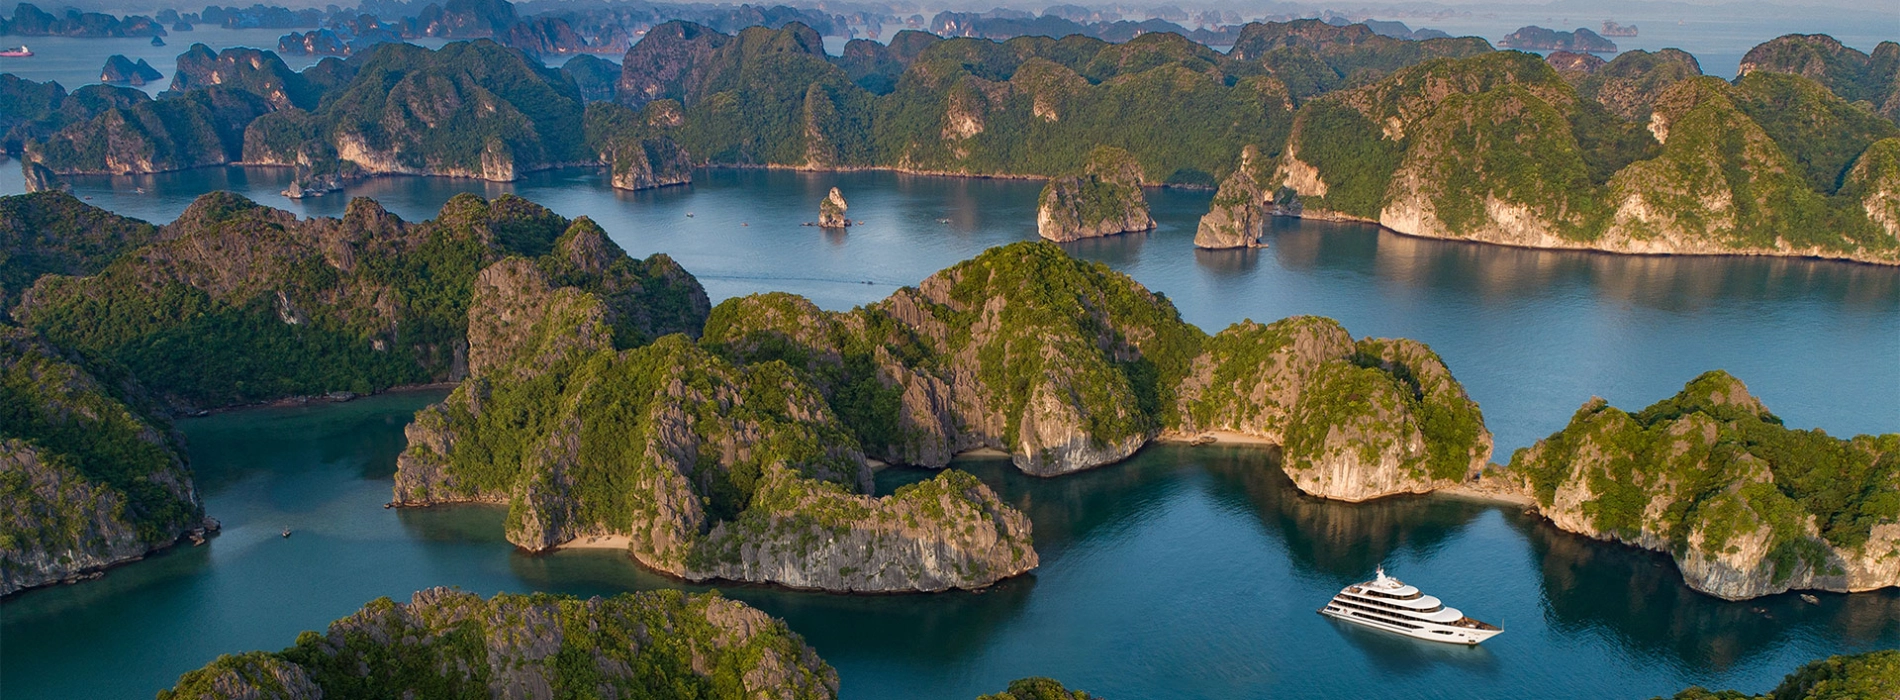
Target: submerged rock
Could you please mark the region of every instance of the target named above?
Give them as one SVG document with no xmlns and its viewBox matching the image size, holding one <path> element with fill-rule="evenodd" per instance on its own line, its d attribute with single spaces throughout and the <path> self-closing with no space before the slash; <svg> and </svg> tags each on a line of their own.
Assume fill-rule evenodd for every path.
<svg viewBox="0 0 1900 700">
<path fill-rule="evenodd" d="M 1090 155 L 1083 172 L 1054 178 L 1044 187 L 1038 201 L 1038 232 L 1041 237 L 1055 242 L 1067 242 L 1086 238 L 1149 230 L 1155 226 L 1141 189 L 1143 178 L 1141 166 L 1128 151 L 1112 147 L 1097 147 Z"/>
<path fill-rule="evenodd" d="M 1900 456 L 1900 433 L 1838 440 L 1820 431 L 1789 430 L 1733 376 L 1714 370 L 1691 381 L 1680 393 L 1633 414 L 1613 408 L 1600 398 L 1584 403 L 1564 429 L 1513 454 L 1509 471 L 1535 499 L 1545 516 L 1561 529 L 1672 554 L 1691 588 L 1727 599 L 1745 599 L 1796 589 L 1862 591 L 1900 585 L 1900 513 L 1887 496 L 1900 491 L 1900 472 L 1891 466 Z"/>
<path fill-rule="evenodd" d="M 717 593 L 689 594 L 668 590 L 583 599 L 545 594 L 503 594 L 487 599 L 445 587 L 417 591 L 406 604 L 382 598 L 331 624 L 326 633 L 305 632 L 283 652 L 251 652 L 225 656 L 181 676 L 174 687 L 157 693 L 160 700 L 313 700 L 324 697 L 647 697 L 656 688 L 666 688 L 666 697 L 736 697 L 793 700 L 828 700 L 837 696 L 838 675 L 782 621 Z"/>
<path fill-rule="evenodd" d="M 846 215 L 848 206 L 839 189 L 833 186 L 825 199 L 821 201 L 818 225 L 825 228 L 842 228 L 850 226 L 850 221 Z"/>
<path fill-rule="evenodd" d="M 1272 191 L 1267 184 L 1268 175 L 1257 148 L 1250 144 L 1243 149 L 1238 166 L 1221 184 L 1211 205 L 1210 211 L 1200 219 L 1194 243 L 1197 248 L 1213 249 L 1263 247 L 1260 238 L 1263 232 L 1268 198 Z"/>
</svg>

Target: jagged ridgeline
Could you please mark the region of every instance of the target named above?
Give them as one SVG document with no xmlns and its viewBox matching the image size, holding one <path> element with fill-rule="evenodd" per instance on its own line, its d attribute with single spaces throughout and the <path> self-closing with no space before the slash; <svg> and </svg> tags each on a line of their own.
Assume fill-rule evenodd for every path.
<svg viewBox="0 0 1900 700">
<path fill-rule="evenodd" d="M 51 583 L 136 558 L 177 541 L 184 533 L 204 526 L 202 509 L 179 440 L 162 414 L 132 381 L 116 373 L 95 373 L 81 360 L 61 351 L 30 330 L 0 324 L 0 501 L 7 505 L 0 523 L 0 595 Z"/>
<path fill-rule="evenodd" d="M 1727 599 L 1742 599 L 1797 589 L 1862 591 L 1900 584 L 1900 433 L 1837 439 L 1820 430 L 1790 430 L 1735 378 L 1717 370 L 1695 378 L 1680 393 L 1633 414 L 1611 407 L 1599 397 L 1583 405 L 1565 428 L 1512 455 L 1510 470 L 1553 522 L 1565 530 L 1673 554 L 1690 586 Z"/>
<path fill-rule="evenodd" d="M 0 198 L 0 230 L 73 230 L 102 224 L 98 253 L 82 247 L 70 260 L 42 252 L 44 271 L 59 272 L 39 278 L 12 311 L 14 318 L 59 344 L 126 369 L 175 408 L 205 408 L 281 397 L 343 391 L 367 393 L 392 386 L 459 379 L 464 372 L 468 310 L 477 271 L 505 255 L 531 255 L 547 275 L 603 295 L 612 342 L 629 347 L 671 332 L 694 332 L 701 326 L 708 304 L 698 283 L 665 256 L 631 260 L 588 219 L 567 220 L 519 197 L 503 196 L 491 202 L 468 194 L 452 198 L 433 221 L 406 223 L 366 198 L 351 201 L 342 219 L 303 219 L 226 192 L 203 195 L 172 223 L 149 234 L 143 224 L 101 212 L 61 194 Z M 107 248 L 126 251 L 102 267 Z M 136 249 L 128 244 L 156 236 L 152 242 Z"/>
<path fill-rule="evenodd" d="M 1027 519 L 968 474 L 953 471 L 881 498 L 871 497 L 871 472 L 853 434 L 791 366 L 779 360 L 736 365 L 677 334 L 636 349 L 618 350 L 610 343 L 600 296 L 574 287 L 556 287 L 529 261 L 512 257 L 491 266 L 478 278 L 470 321 L 470 375 L 444 403 L 422 410 L 407 431 L 410 446 L 399 459 L 394 497 L 411 505 L 472 501 L 508 504 L 506 535 L 515 544 L 538 552 L 583 536 L 623 536 L 633 557 L 655 569 L 694 580 L 717 578 L 842 591 L 898 591 L 980 587 L 1036 566 Z"/>
<path fill-rule="evenodd" d="M 93 207 L 64 192 L 47 191 L 27 195 L 0 198 L 0 319 L 10 318 L 8 313 L 19 300 L 19 295 L 45 274 L 81 276 L 97 273 L 124 251 L 146 245 L 156 239 L 158 228 L 146 222 L 121 216 Z"/>
<path fill-rule="evenodd" d="M 838 673 L 782 621 L 717 594 L 688 594 L 667 590 L 582 599 L 546 594 L 502 594 L 486 600 L 454 589 L 436 588 L 415 593 L 407 604 L 382 598 L 331 624 L 326 632 L 305 631 L 285 650 L 227 655 L 181 676 L 175 686 L 157 693 L 160 700 L 314 699 L 346 697 L 435 698 L 542 696 L 557 697 L 775 698 L 786 700 L 829 700 L 837 696 Z"/>
<path fill-rule="evenodd" d="M 1630 52 L 1603 66 L 1567 62 L 1564 74 L 1531 54 L 1504 52 L 1419 63 L 1369 85 L 1323 95 L 1300 110 L 1275 179 L 1299 194 L 1304 214 L 1373 220 L 1402 233 L 1549 248 L 1583 248 L 1623 252 L 1805 255 L 1890 263 L 1900 262 L 1900 221 L 1891 216 L 1895 182 L 1888 156 L 1900 125 L 1801 76 L 1760 68 L 1733 83 L 1702 76 L 1685 53 Z"/>
</svg>

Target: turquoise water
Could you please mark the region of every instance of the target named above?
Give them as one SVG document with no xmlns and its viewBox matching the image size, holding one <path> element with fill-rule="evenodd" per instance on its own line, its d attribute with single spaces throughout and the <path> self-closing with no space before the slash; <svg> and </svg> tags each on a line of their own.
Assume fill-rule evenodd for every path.
<svg viewBox="0 0 1900 700">
<path fill-rule="evenodd" d="M 1113 698 L 1646 698 L 1694 683 L 1761 691 L 1804 660 L 1836 652 L 1900 646 L 1900 592 L 1821 596 L 1817 606 L 1790 595 L 1732 604 L 1688 591 L 1666 558 L 1567 535 L 1513 509 L 1439 497 L 1398 498 L 1356 506 L 1298 496 L 1263 449 L 1176 446 L 1148 448 L 1126 463 L 1058 479 L 1026 478 L 1000 459 L 961 462 L 1033 519 L 1042 568 L 979 593 L 889 596 L 842 596 L 733 585 L 720 590 L 788 620 L 840 672 L 845 699 L 969 699 L 1023 676 L 1041 673 Z M 99 581 L 28 592 L 0 604 L 0 671 L 6 698 L 143 698 L 221 653 L 278 648 L 381 595 L 402 599 L 421 587 L 450 584 L 481 593 L 551 591 L 585 596 L 684 585 L 642 570 L 621 553 L 596 550 L 525 556 L 502 540 L 499 507 L 384 510 L 404 425 L 413 410 L 441 396 L 440 391 L 392 394 L 339 405 L 257 409 L 182 421 L 209 510 L 224 520 L 225 532 L 204 546 L 179 549 L 113 571 Z M 1339 625 L 1314 613 L 1329 596 L 1382 562 L 1395 574 L 1508 631 L 1477 649 L 1436 645 Z M 886 470 L 878 476 L 881 491 L 929 475 L 921 470 Z"/>
<path fill-rule="evenodd" d="M 1735 374 L 1791 425 L 1844 435 L 1900 429 L 1900 268 L 1800 259 L 1634 256 L 1519 249 L 1397 236 L 1366 225 L 1275 219 L 1264 250 L 1208 252 L 1192 248 L 1191 235 L 1212 193 L 1163 190 L 1148 192 L 1159 227 L 1153 232 L 1070 244 L 1071 253 L 1108 264 L 1172 299 L 1186 319 L 1211 332 L 1245 318 L 1268 321 L 1302 313 L 1338 318 L 1356 336 L 1416 337 L 1437 349 L 1482 409 L 1499 445 L 1498 460 L 1563 426 L 1575 409 L 1594 394 L 1631 409 L 1668 397 L 1700 372 L 1721 367 Z M 412 177 L 381 178 L 354 184 L 346 196 L 370 196 L 410 221 L 428 218 L 454 193 L 521 194 L 568 216 L 592 216 L 631 254 L 669 253 L 701 280 L 714 300 L 763 291 L 799 293 L 832 310 L 868 303 L 994 245 L 1033 239 L 1037 182 L 908 176 L 884 172 L 820 173 L 756 170 L 702 170 L 691 186 L 630 193 L 611 190 L 598 170 L 573 169 L 533 174 L 516 183 Z M 200 192 L 229 188 L 304 215 L 341 215 L 345 195 L 293 201 L 276 194 L 289 181 L 287 169 L 215 168 L 151 176 L 75 178 L 76 192 L 96 205 L 152 221 L 170 221 Z M 859 225 L 841 234 L 799 225 L 816 219 L 817 203 L 831 186 L 840 186 Z M 0 193 L 21 191 L 18 167 L 0 168 Z"/>
</svg>

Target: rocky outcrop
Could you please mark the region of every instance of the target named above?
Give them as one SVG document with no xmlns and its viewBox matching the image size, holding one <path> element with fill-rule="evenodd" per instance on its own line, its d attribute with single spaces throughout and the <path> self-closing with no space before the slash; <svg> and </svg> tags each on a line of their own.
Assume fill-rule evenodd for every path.
<svg viewBox="0 0 1900 700">
<path fill-rule="evenodd" d="M 1616 53 L 1618 49 L 1615 43 L 1586 28 L 1579 28 L 1573 31 L 1556 31 L 1532 25 L 1520 28 L 1498 41 L 1498 46 L 1529 51 L 1534 50 L 1597 53 Z"/>
<path fill-rule="evenodd" d="M 593 160 L 586 153 L 583 123 L 583 100 L 576 85 L 534 59 L 486 40 L 452 43 L 436 51 L 401 43 L 382 43 L 342 64 L 352 69 L 320 104 L 273 112 L 249 124 L 242 133 L 243 159 L 248 163 L 316 167 L 342 161 L 362 175 L 411 174 L 512 181 L 529 171 Z"/>
<path fill-rule="evenodd" d="M 1282 467 L 1304 493 L 1339 500 L 1360 501 L 1403 493 L 1421 493 L 1471 480 L 1481 471 L 1492 453 L 1492 440 L 1478 409 L 1434 352 L 1413 340 L 1364 339 L 1356 342 L 1333 320 L 1315 317 L 1294 317 L 1263 326 L 1250 322 L 1234 325 L 1208 340 L 1179 388 L 1176 432 L 1183 435 L 1225 431 L 1259 437 L 1282 446 Z"/>
<path fill-rule="evenodd" d="M 92 116 L 72 121 L 43 139 L 26 142 L 24 159 L 40 163 L 54 172 L 64 174 L 125 174 L 162 172 L 237 162 L 241 158 L 245 126 L 271 107 L 258 95 L 238 90 L 211 88 L 155 100 L 129 88 L 114 96 L 116 104 L 91 112 Z M 76 93 L 67 100 L 71 102 L 82 93 Z"/>
<path fill-rule="evenodd" d="M 737 697 L 794 700 L 828 700 L 837 696 L 838 674 L 780 620 L 717 594 L 689 594 L 668 590 L 581 599 L 543 594 L 503 594 L 487 599 L 446 587 L 416 592 L 407 604 L 382 598 L 331 624 L 326 633 L 304 633 L 285 651 L 231 654 L 181 676 L 174 687 L 158 693 L 159 700 L 300 700 L 366 694 L 382 697 L 561 697 L 571 695 L 637 697 L 662 687 L 674 694 L 696 696 L 728 691 Z"/>
<path fill-rule="evenodd" d="M 273 111 L 292 108 L 315 109 L 320 91 L 304 75 L 292 70 L 276 55 L 269 51 L 242 47 L 227 48 L 216 51 L 201 43 L 195 43 L 178 57 L 177 69 L 169 89 L 180 93 L 215 87 L 249 93 L 263 99 Z"/>
<path fill-rule="evenodd" d="M 1004 692 L 980 696 L 975 700 L 1096 700 L 1096 696 L 1077 690 L 1073 691 L 1069 690 L 1056 680 L 1042 677 L 1031 677 L 1011 681 Z"/>
<path fill-rule="evenodd" d="M 1595 59 L 1601 66 L 1584 74 L 1568 73 L 1559 66 L 1559 72 L 1575 86 L 1580 97 L 1596 101 L 1624 120 L 1647 121 L 1656 102 L 1667 89 L 1678 82 L 1701 76 L 1700 65 L 1692 55 L 1676 49 L 1664 49 L 1656 52 L 1633 50 L 1618 55 L 1608 63 Z M 1546 59 L 1556 65 L 1557 53 Z"/>
<path fill-rule="evenodd" d="M 0 595 L 81 577 L 113 565 L 138 559 L 187 535 L 201 536 L 208 525 L 183 456 L 182 443 L 152 408 L 142 403 L 136 385 L 110 386 L 28 329 L 0 327 L 0 402 L 9 407 L 0 420 L 0 510 Z"/>
<path fill-rule="evenodd" d="M 572 222 L 526 200 L 506 195 L 489 202 L 468 194 L 452 198 L 433 221 L 406 223 L 367 199 L 350 201 L 342 218 L 299 218 L 225 192 L 201 196 L 148 246 L 121 256 L 89 277 L 46 275 L 24 294 L 14 316 L 55 341 L 122 364 L 173 405 L 190 410 L 341 390 L 365 394 L 395 385 L 459 379 L 464 373 L 468 290 L 480 268 L 507 255 L 533 256 L 577 284 L 598 284 L 611 299 L 625 294 L 669 311 L 649 317 L 632 314 L 612 317 L 613 338 L 636 339 L 700 326 L 707 304 L 696 283 L 665 259 L 619 262 L 592 222 Z M 564 240 L 609 252 L 604 267 L 586 255 L 571 261 Z M 173 342 L 190 343 L 192 352 L 143 352 L 137 348 Z"/>
<path fill-rule="evenodd" d="M 136 63 L 122 55 L 114 54 L 108 58 L 102 69 L 99 80 L 105 83 L 121 83 L 138 86 L 161 80 L 164 76 L 141 57 Z"/>
<path fill-rule="evenodd" d="M 1842 192 L 1857 201 L 1868 219 L 1887 235 L 1900 241 L 1900 138 L 1888 138 L 1874 143 L 1856 161 L 1848 173 Z"/>
<path fill-rule="evenodd" d="M 838 188 L 832 187 L 825 199 L 821 201 L 819 211 L 818 226 L 825 228 L 847 228 L 851 223 L 847 216 L 848 205 Z"/>
<path fill-rule="evenodd" d="M 21 164 L 23 172 L 23 185 L 27 193 L 52 192 L 70 192 L 71 186 L 45 165 L 27 160 L 22 160 Z"/>
<path fill-rule="evenodd" d="M 1877 495 L 1900 489 L 1900 473 L 1890 468 L 1900 449 L 1900 435 L 1860 436 L 1844 441 L 1817 431 L 1789 430 L 1733 377 L 1717 370 L 1696 378 L 1675 396 L 1631 415 L 1598 398 L 1583 405 L 1564 429 L 1513 455 L 1510 471 L 1536 499 L 1543 514 L 1561 529 L 1672 554 L 1690 587 L 1725 599 L 1745 599 L 1796 589 L 1860 591 L 1900 585 L 1900 514 Z"/>
<path fill-rule="evenodd" d="M 1050 243 L 1019 243 L 992 249 L 865 308 L 847 313 L 823 312 L 803 298 L 774 294 L 728 300 L 713 311 L 703 343 L 744 364 L 782 359 L 802 371 L 857 434 L 868 454 L 883 461 L 937 467 L 959 452 L 981 447 L 1008 451 L 1019 470 L 1039 476 L 1055 476 L 1112 463 L 1127 457 L 1160 431 L 1175 387 L 1204 336 L 1181 319 L 1171 304 L 1124 276 L 1072 258 Z"/>
<path fill-rule="evenodd" d="M 1267 165 L 1255 146 L 1249 145 L 1242 151 L 1239 166 L 1221 183 L 1208 213 L 1200 219 L 1194 243 L 1197 248 L 1214 249 L 1264 247 L 1260 240 L 1264 227 L 1267 206 L 1274 190 L 1268 185 Z"/>
<path fill-rule="evenodd" d="M 1900 650 L 1877 650 L 1854 654 L 1836 655 L 1806 663 L 1787 676 L 1769 692 L 1759 695 L 1749 695 L 1733 690 L 1713 692 L 1694 685 L 1672 696 L 1670 700 L 1840 700 L 1900 697 Z"/>
<path fill-rule="evenodd" d="M 1035 568 L 1040 560 L 1032 545 L 1029 518 L 1004 503 L 975 477 L 953 469 L 934 479 L 907 486 L 884 498 L 846 493 L 821 482 L 798 478 L 790 470 L 774 469 L 767 474 L 750 510 L 763 512 L 720 523 L 711 530 L 701 554 L 689 560 L 685 576 L 693 580 L 769 581 L 792 587 L 840 592 L 936 591 L 984 586 L 995 580 Z"/>
<path fill-rule="evenodd" d="M 671 139 L 662 137 L 637 140 L 622 140 L 611 156 L 612 167 L 611 184 L 615 189 L 639 190 L 691 183 L 693 163 L 687 152 Z"/>
<path fill-rule="evenodd" d="M 1821 83 L 1834 93 L 1849 101 L 1867 101 L 1880 115 L 1900 122 L 1900 43 L 1882 40 L 1870 55 L 1845 45 L 1827 34 L 1788 34 L 1752 48 L 1740 62 L 1738 79 L 1758 71 L 1794 74 Z"/>
<path fill-rule="evenodd" d="M 622 70 L 616 91 L 616 99 L 628 106 L 637 109 L 650 102 L 661 99 L 684 100 L 689 90 L 702 81 L 713 53 L 725 45 L 732 37 L 697 24 L 683 21 L 670 21 L 654 27 L 637 43 L 630 48 L 621 62 Z"/>
<path fill-rule="evenodd" d="M 22 293 L 45 273 L 80 276 L 97 273 L 123 252 L 154 241 L 158 228 L 145 222 L 120 216 L 90 206 L 62 190 L 41 187 L 32 194 L 0 197 L 0 318 L 8 315 Z M 53 177 L 42 168 L 42 177 Z"/>
<path fill-rule="evenodd" d="M 1127 151 L 1112 147 L 1099 147 L 1091 153 L 1082 173 L 1053 178 L 1043 189 L 1038 201 L 1037 225 L 1039 236 L 1052 241 L 1063 242 L 1122 233 L 1151 230 L 1155 225 L 1141 190 L 1143 176 L 1140 164 Z"/>
<path fill-rule="evenodd" d="M 407 430 L 410 446 L 399 459 L 394 498 L 408 506 L 465 501 L 509 503 L 508 540 L 529 550 L 544 550 L 580 537 L 611 535 L 630 538 L 629 554 L 648 567 L 692 580 L 725 579 L 841 591 L 925 591 L 982 587 L 1037 566 L 1027 520 L 975 480 L 955 472 L 884 498 L 870 498 L 870 472 L 857 441 L 817 392 L 779 363 L 737 367 L 677 334 L 628 351 L 612 347 L 612 295 L 573 287 L 553 288 L 538 268 L 520 259 L 502 261 L 482 272 L 470 312 L 470 375 L 445 402 L 421 411 Z"/>
</svg>

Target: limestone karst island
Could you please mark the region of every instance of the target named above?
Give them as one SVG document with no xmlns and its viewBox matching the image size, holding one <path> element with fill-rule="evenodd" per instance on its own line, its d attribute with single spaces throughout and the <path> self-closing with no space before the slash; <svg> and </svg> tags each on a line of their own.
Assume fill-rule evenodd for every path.
<svg viewBox="0 0 1900 700">
<path fill-rule="evenodd" d="M 1836 0 L 1571 5 L 1501 2 L 948 4 L 442 0 L 189 6 L 0 4 L 0 694 L 9 699 L 589 698 L 843 700 L 1317 699 L 1900 700 L 1900 8 Z"/>
</svg>

